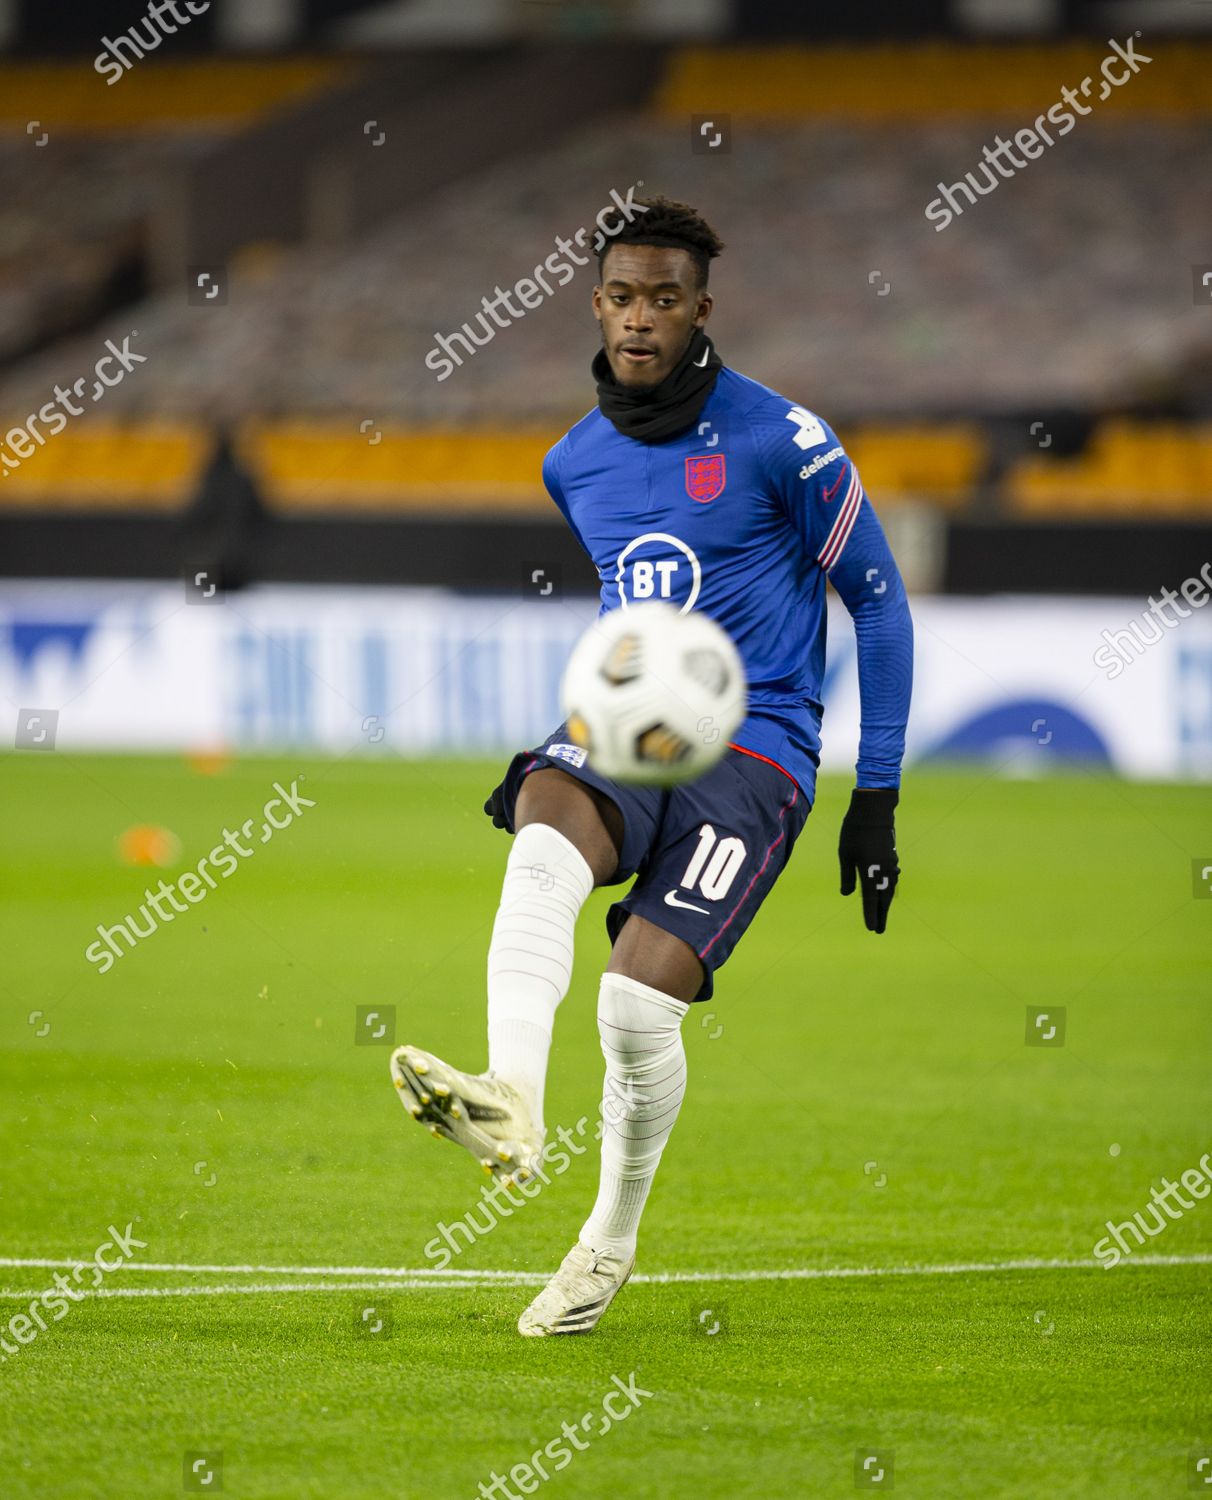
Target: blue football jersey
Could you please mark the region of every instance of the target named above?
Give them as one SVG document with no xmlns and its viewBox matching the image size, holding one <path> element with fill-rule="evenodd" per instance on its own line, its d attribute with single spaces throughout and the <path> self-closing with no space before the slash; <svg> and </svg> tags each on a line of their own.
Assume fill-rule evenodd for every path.
<svg viewBox="0 0 1212 1500">
<path fill-rule="evenodd" d="M 564 435 L 546 455 L 542 473 L 546 487 L 599 572 L 602 613 L 646 600 L 662 600 L 709 615 L 729 633 L 741 655 L 749 683 L 749 712 L 732 744 L 776 762 L 813 799 L 819 755 L 826 638 L 826 578 L 832 582 L 854 619 L 858 648 L 862 723 L 857 781 L 863 787 L 898 787 L 912 677 L 912 627 L 903 584 L 857 471 L 829 426 L 810 411 L 737 372 L 722 368 L 695 427 L 676 437 L 652 444 L 624 436 L 596 407 Z"/>
</svg>

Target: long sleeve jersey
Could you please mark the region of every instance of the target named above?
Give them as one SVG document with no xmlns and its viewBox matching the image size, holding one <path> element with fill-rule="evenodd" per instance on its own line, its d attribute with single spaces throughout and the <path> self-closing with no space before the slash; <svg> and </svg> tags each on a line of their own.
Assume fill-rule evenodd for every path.
<svg viewBox="0 0 1212 1500">
<path fill-rule="evenodd" d="M 812 800 L 819 757 L 826 639 L 826 579 L 831 582 L 852 616 L 857 637 L 861 716 L 857 784 L 864 788 L 898 787 L 912 683 L 913 626 L 902 580 L 857 471 L 830 427 L 814 413 L 728 368 L 722 369 L 694 428 L 654 444 L 623 436 L 596 407 L 566 433 L 547 454 L 542 471 L 547 489 L 597 569 L 601 584 L 601 613 L 646 600 L 662 600 L 707 614 L 730 634 L 741 656 L 749 684 L 748 715 L 731 743 L 780 765 Z"/>
</svg>

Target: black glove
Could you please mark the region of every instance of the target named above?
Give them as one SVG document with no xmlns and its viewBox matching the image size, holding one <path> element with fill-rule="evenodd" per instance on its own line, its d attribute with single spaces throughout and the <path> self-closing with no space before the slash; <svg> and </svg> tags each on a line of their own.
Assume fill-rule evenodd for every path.
<svg viewBox="0 0 1212 1500">
<path fill-rule="evenodd" d="M 896 789 L 855 789 L 841 829 L 839 844 L 842 896 L 854 893 L 856 870 L 862 893 L 863 916 L 868 930 L 877 933 L 885 932 L 888 910 L 894 896 L 900 871 L 895 843 L 894 810 L 899 802 Z"/>
<path fill-rule="evenodd" d="M 484 804 L 483 811 L 492 818 L 493 826 L 500 829 L 507 829 L 508 825 L 504 814 L 504 782 L 494 789 Z"/>
</svg>

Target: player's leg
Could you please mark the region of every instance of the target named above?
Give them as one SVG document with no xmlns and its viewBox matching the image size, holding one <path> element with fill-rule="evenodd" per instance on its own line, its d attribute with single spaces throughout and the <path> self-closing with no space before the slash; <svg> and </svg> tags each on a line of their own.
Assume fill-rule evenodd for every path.
<svg viewBox="0 0 1212 1500">
<path fill-rule="evenodd" d="M 551 826 L 575 845 L 590 868 L 596 885 L 609 883 L 617 867 L 623 839 L 623 819 L 619 807 L 600 790 L 557 767 L 539 767 L 525 777 L 518 791 L 514 818 L 516 835 L 531 825 Z"/>
<path fill-rule="evenodd" d="M 638 916 L 628 919 L 617 939 L 599 989 L 598 1024 L 605 1065 L 603 1090 L 600 1186 L 595 1205 L 579 1236 L 583 1243 L 626 1260 L 634 1255 L 639 1221 L 663 1151 L 676 1122 L 686 1087 L 686 1063 L 681 1032 L 682 1021 L 704 981 L 703 964 L 687 941 Z"/>
<path fill-rule="evenodd" d="M 703 962 L 688 942 L 641 916 L 633 916 L 626 921 L 612 947 L 610 960 L 604 978 L 616 974 L 639 980 L 682 1003 L 684 1010 L 700 994 L 705 978 Z"/>
<path fill-rule="evenodd" d="M 515 835 L 508 860 L 488 955 L 488 1036 L 490 1073 L 521 1091 L 541 1132 L 545 1079 L 556 1011 L 568 990 L 572 973 L 575 923 L 593 886 L 607 883 L 617 870 L 622 838 L 622 816 L 605 795 L 558 768 L 546 767 L 527 774 L 518 791 L 514 815 Z"/>
<path fill-rule="evenodd" d="M 633 1269 L 638 1225 L 662 1153 L 676 1122 L 685 1088 L 685 1062 L 680 1026 L 691 1002 L 711 996 L 714 970 L 723 964 L 783 868 L 808 811 L 796 783 L 770 763 L 732 751 L 718 768 L 672 795 L 655 842 L 631 892 L 611 909 L 608 922 L 615 947 L 599 995 L 599 1027 L 606 1064 L 600 1189 L 593 1210 L 558 1273 L 521 1317 L 518 1330 L 531 1336 L 589 1331 L 596 1323 Z"/>
<path fill-rule="evenodd" d="M 519 1320 L 519 1331 L 528 1337 L 590 1331 L 633 1271 L 639 1221 L 662 1154 L 675 1124 L 685 1090 L 686 1066 L 680 1023 L 704 983 L 704 966 L 689 943 L 640 916 L 631 916 L 617 939 L 599 989 L 598 1022 L 605 1067 L 601 1112 L 602 1128 L 599 1192 L 590 1215 L 560 1269 Z"/>
<path fill-rule="evenodd" d="M 593 884 L 607 880 L 617 868 L 622 819 L 603 795 L 558 768 L 535 765 L 513 790 L 515 836 L 508 858 L 488 956 L 488 1016 L 489 1066 L 486 1074 L 467 1074 L 417 1046 L 404 1045 L 392 1057 L 392 1075 L 406 1108 L 435 1135 L 464 1146 L 491 1172 L 511 1183 L 532 1173 L 544 1146 L 543 1095 L 555 1013 L 571 982 L 574 925 Z M 620 836 L 616 844 L 605 818 Z"/>
<path fill-rule="evenodd" d="M 544 1144 L 543 1091 L 555 1012 L 570 984 L 575 921 L 593 885 L 629 877 L 656 820 L 656 796 L 619 790 L 584 766 L 584 757 L 557 732 L 542 750 L 514 757 L 500 791 L 501 822 L 514 832 L 488 959 L 489 1069 L 485 1074 L 466 1074 L 416 1046 L 404 1045 L 392 1056 L 392 1076 L 406 1109 L 435 1135 L 463 1144 L 490 1173 L 509 1179 L 531 1172 Z M 565 770 L 560 765 L 571 753 L 582 757 Z"/>
</svg>

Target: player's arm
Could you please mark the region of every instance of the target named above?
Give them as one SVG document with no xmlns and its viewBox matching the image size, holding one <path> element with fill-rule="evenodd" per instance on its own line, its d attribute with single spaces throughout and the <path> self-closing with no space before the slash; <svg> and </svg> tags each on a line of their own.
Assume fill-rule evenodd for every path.
<svg viewBox="0 0 1212 1500">
<path fill-rule="evenodd" d="M 849 610 L 856 631 L 861 714 L 860 745 L 855 789 L 842 826 L 839 848 L 842 895 L 853 894 L 857 877 L 862 893 L 864 919 L 868 930 L 882 934 L 900 873 L 895 846 L 894 812 L 897 805 L 912 681 L 913 629 L 903 583 L 876 514 L 864 492 L 859 473 L 828 425 L 801 407 L 770 413 L 763 425 L 765 455 L 771 478 L 807 557 L 824 572 Z"/>
<path fill-rule="evenodd" d="M 853 619 L 857 643 L 861 723 L 856 782 L 839 840 L 842 895 L 852 894 L 858 874 L 865 923 L 869 931 L 883 933 L 900 873 L 895 841 L 894 812 L 897 805 L 912 682 L 913 658 L 912 622 L 903 583 L 878 519 L 868 500 L 862 495 L 846 542 L 826 572 Z"/>
</svg>

